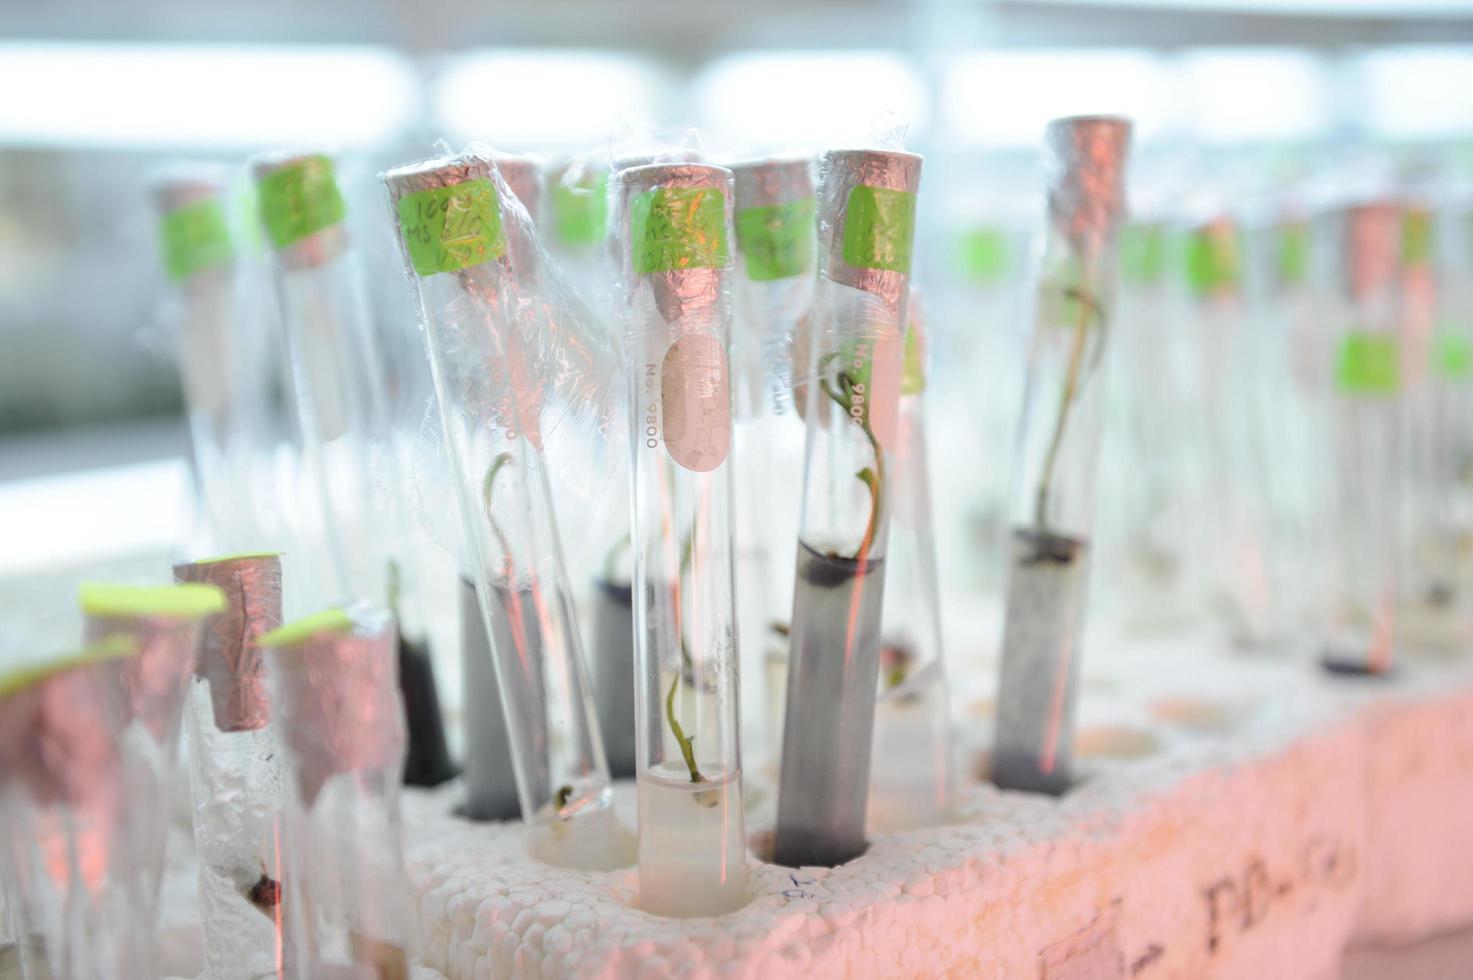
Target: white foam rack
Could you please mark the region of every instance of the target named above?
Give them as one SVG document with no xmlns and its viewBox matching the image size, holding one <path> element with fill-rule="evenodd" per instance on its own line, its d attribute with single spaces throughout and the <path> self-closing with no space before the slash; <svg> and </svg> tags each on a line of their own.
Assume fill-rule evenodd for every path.
<svg viewBox="0 0 1473 980">
<path fill-rule="evenodd" d="M 720 919 L 662 920 L 635 908 L 635 872 L 587 873 L 550 868 L 527 858 L 518 825 L 471 825 L 452 816 L 456 790 L 406 794 L 407 858 L 425 965 L 451 978 L 870 977 L 1041 978 L 1045 980 L 1210 977 L 1336 978 L 1344 949 L 1356 945 L 1401 944 L 1473 923 L 1473 662 L 1449 659 L 1404 662 L 1390 678 L 1329 677 L 1303 659 L 1255 659 L 1210 652 L 1204 643 L 1096 644 L 1087 661 L 1079 742 L 1085 755 L 1078 787 L 1061 799 L 999 791 L 977 777 L 992 723 L 986 698 L 967 699 L 955 719 L 963 778 L 957 815 L 947 826 L 874 838 L 866 855 L 835 869 L 777 867 L 749 857 L 752 902 Z M 754 841 L 771 831 L 770 797 L 747 820 Z M 627 827 L 634 824 L 632 787 L 619 785 L 615 802 Z"/>
</svg>

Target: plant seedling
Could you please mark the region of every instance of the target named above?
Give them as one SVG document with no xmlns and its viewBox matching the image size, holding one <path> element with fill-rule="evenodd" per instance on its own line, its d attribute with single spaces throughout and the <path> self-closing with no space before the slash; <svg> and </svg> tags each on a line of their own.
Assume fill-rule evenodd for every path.
<svg viewBox="0 0 1473 980">
<path fill-rule="evenodd" d="M 1084 286 L 1064 286 L 1063 293 L 1067 308 L 1077 311 L 1065 380 L 1053 433 L 1044 461 L 1034 504 L 1034 521 L 1037 532 L 1031 561 L 1071 562 L 1079 550 L 1069 541 L 1051 533 L 1048 527 L 1048 506 L 1055 469 L 1072 409 L 1086 371 L 1096 367 L 1104 348 L 1103 342 L 1097 345 L 1097 353 L 1093 362 L 1086 367 L 1085 356 L 1090 329 L 1095 323 L 1102 331 L 1106 324 L 1104 310 L 1096 298 Z"/>
</svg>

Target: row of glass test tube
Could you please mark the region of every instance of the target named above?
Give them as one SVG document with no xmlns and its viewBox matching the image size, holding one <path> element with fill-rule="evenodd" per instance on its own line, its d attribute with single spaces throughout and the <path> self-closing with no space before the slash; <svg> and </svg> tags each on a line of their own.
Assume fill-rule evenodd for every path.
<svg viewBox="0 0 1473 980">
<path fill-rule="evenodd" d="M 397 803 L 407 745 L 396 684 L 395 628 L 386 611 L 362 605 L 281 627 L 281 564 L 275 555 L 244 555 L 176 566 L 178 585 L 149 587 L 85 584 L 79 597 L 87 621 L 76 652 L 37 661 L 0 679 L 0 721 L 6 732 L 0 798 L 7 976 L 61 980 L 160 976 L 173 953 L 159 944 L 160 900 L 181 725 L 189 731 L 205 972 L 209 977 L 325 977 L 355 967 L 372 969 L 343 975 L 407 978 L 411 943 Z"/>
<path fill-rule="evenodd" d="M 384 177 L 417 298 L 463 530 L 463 560 L 480 605 L 479 630 L 467 629 L 472 734 L 466 765 L 472 816 L 511 817 L 506 760 L 534 856 L 569 867 L 614 868 L 629 862 L 628 844 L 612 816 L 606 743 L 619 774 L 638 778 L 640 906 L 658 914 L 699 915 L 730 911 L 747 900 L 738 659 L 769 685 L 769 705 L 747 723 L 779 781 L 773 859 L 786 864 L 839 864 L 864 851 L 869 830 L 901 829 L 947 818 L 951 778 L 922 411 L 925 328 L 908 303 L 920 158 L 893 150 L 827 153 L 815 188 L 807 161 L 769 161 L 723 168 L 686 161 L 608 167 L 612 177 L 559 183 L 592 209 L 607 184 L 608 256 L 620 287 L 603 324 L 581 312 L 557 282 L 526 204 L 538 205 L 537 174 L 527 161 L 474 153 L 394 170 Z M 374 419 L 373 344 L 364 335 L 361 297 L 333 298 L 356 290 L 331 161 L 310 155 L 268 158 L 255 165 L 292 367 L 301 455 L 316 494 L 292 524 L 293 543 L 351 574 L 383 568 L 371 520 L 373 453 L 393 456 Z M 595 685 L 590 685 L 559 535 L 547 442 L 570 430 L 595 436 L 594 460 L 619 459 L 620 430 L 600 408 L 611 395 L 626 401 L 631 509 L 627 537 L 615 526 L 597 586 Z M 1071 293 L 1106 297 L 1128 126 L 1120 120 L 1077 119 L 1050 129 L 1057 170 L 1051 181 L 1060 251 L 1091 255 Z M 168 262 L 188 291 L 230 251 L 216 239 L 223 223 L 202 194 L 183 232 L 170 237 L 176 209 L 165 208 L 165 247 L 197 257 Z M 190 384 L 195 429 L 217 446 L 226 440 L 208 412 Z M 792 587 L 784 590 L 781 551 L 797 544 Z M 375 594 L 345 573 L 336 597 Z M 1067 226 L 1077 213 L 1094 215 L 1084 232 Z M 201 372 L 186 338 L 184 372 Z M 1050 465 L 1088 470 L 1092 449 L 1079 462 Z M 231 333 L 208 322 L 221 349 Z M 590 690 L 599 690 L 601 736 Z"/>
</svg>

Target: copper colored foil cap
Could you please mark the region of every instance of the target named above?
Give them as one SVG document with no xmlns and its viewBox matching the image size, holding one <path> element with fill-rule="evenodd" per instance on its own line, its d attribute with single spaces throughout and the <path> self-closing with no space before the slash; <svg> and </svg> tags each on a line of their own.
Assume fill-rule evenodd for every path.
<svg viewBox="0 0 1473 980">
<path fill-rule="evenodd" d="M 105 661 L 68 668 L 17 692 L 0 702 L 0 783 L 18 780 L 38 806 L 62 804 L 75 808 L 120 810 L 122 803 L 122 778 L 118 746 L 123 723 L 115 680 L 117 662 Z"/>
<path fill-rule="evenodd" d="M 493 160 L 484 155 L 472 152 L 453 157 L 436 158 L 388 171 L 382 178 L 389 192 L 393 206 L 396 232 L 402 234 L 398 214 L 397 201 L 408 195 L 480 180 L 493 180 Z M 503 207 L 501 211 L 502 226 L 507 242 L 508 265 L 515 276 L 530 277 L 535 275 L 537 263 L 537 246 L 530 230 Z M 459 270 L 454 274 L 469 286 L 477 282 L 484 288 L 492 288 L 498 280 L 486 278 L 488 268 L 500 263 L 484 263 Z M 515 194 L 519 189 L 507 175 L 506 160 L 497 158 L 495 169 L 501 172 L 503 181 Z M 537 204 L 530 205 L 523 199 L 524 206 L 531 215 Z M 536 197 L 540 203 L 540 182 Z M 520 168 L 513 166 L 508 168 L 515 172 Z"/>
<path fill-rule="evenodd" d="M 280 559 L 277 555 L 255 555 L 220 560 L 177 564 L 174 569 L 175 581 L 214 584 L 226 595 L 226 610 L 209 618 L 204 628 L 196 674 L 209 684 L 215 726 L 222 732 L 252 731 L 265 727 L 271 718 L 262 653 L 255 643 L 260 636 L 282 624 L 282 577 Z"/>
<path fill-rule="evenodd" d="M 283 267 L 294 270 L 314 268 L 326 264 L 346 252 L 348 247 L 348 236 L 345 222 L 338 222 L 277 250 L 276 254 Z M 257 157 L 251 161 L 252 179 L 257 183 L 270 174 L 322 154 L 309 152 L 272 154 Z"/>
<path fill-rule="evenodd" d="M 624 248 L 620 257 L 621 276 L 631 290 L 640 278 L 648 279 L 658 309 L 667 324 L 685 321 L 698 328 L 709 326 L 719 311 L 723 289 L 731 267 L 731 252 L 735 244 L 731 237 L 733 198 L 731 172 L 721 167 L 696 163 L 648 164 L 620 171 L 616 176 L 618 228 L 621 238 L 627 240 L 630 233 L 630 205 L 641 194 L 658 189 L 710 189 L 722 192 L 728 233 L 726 264 L 718 267 L 699 267 L 651 272 L 641 277 L 632 266 L 635 249 Z"/>
<path fill-rule="evenodd" d="M 150 190 L 157 210 L 162 216 L 200 201 L 218 198 L 225 193 L 226 182 L 214 167 L 196 166 L 187 168 L 177 168 L 162 173 L 152 182 Z"/>
<path fill-rule="evenodd" d="M 1132 128 L 1131 123 L 1123 117 L 1099 116 L 1058 118 L 1047 125 L 1045 136 L 1045 165 L 1050 220 L 1070 239 L 1102 242 L 1113 233 L 1126 214 L 1126 179 Z"/>
<path fill-rule="evenodd" d="M 118 635 L 132 637 L 137 651 L 114 668 L 125 695 L 125 721 L 137 720 L 161 744 L 177 735 L 189 679 L 194 675 L 201 625 L 198 619 L 160 616 L 114 617 L 89 616 L 86 625 L 86 640 L 90 645 Z"/>
<path fill-rule="evenodd" d="M 1345 209 L 1343 229 L 1343 273 L 1350 298 L 1360 301 L 1376 296 L 1393 287 L 1399 270 L 1401 221 L 1401 211 L 1397 204 L 1388 200 L 1379 200 L 1349 206 Z"/>
<path fill-rule="evenodd" d="M 739 213 L 750 208 L 784 204 L 812 197 L 814 192 L 810 161 L 805 159 L 771 159 L 736 163 L 731 165 L 735 188 L 735 209 Z"/>
<path fill-rule="evenodd" d="M 888 269 L 856 267 L 844 260 L 845 225 L 851 193 L 858 187 L 865 186 L 914 194 L 918 192 L 923 162 L 919 155 L 896 151 L 868 150 L 838 150 L 826 152 L 821 161 L 817 208 L 820 275 L 832 281 L 869 292 L 895 307 L 905 298 L 910 274 Z"/>
<path fill-rule="evenodd" d="M 534 226 L 539 222 L 543 193 L 543 181 L 541 167 L 531 158 L 499 154 L 494 157 L 494 162 L 504 181 L 526 210 Z"/>
<path fill-rule="evenodd" d="M 353 771 L 391 771 L 397 776 L 404 764 L 406 732 L 397 676 L 397 635 L 393 619 L 385 614 L 359 614 L 354 615 L 355 628 L 348 633 L 320 632 L 295 645 L 269 650 L 272 668 L 278 674 L 284 737 L 290 747 L 305 805 L 310 807 L 329 777 Z"/>
</svg>

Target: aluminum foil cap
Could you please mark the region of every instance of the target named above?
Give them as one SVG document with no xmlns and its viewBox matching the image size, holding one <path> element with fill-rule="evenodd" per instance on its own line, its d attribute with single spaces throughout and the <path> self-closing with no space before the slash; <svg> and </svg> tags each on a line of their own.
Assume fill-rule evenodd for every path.
<svg viewBox="0 0 1473 980">
<path fill-rule="evenodd" d="M 0 783 L 17 780 L 40 807 L 59 803 L 76 808 L 120 809 L 122 802 L 122 775 L 119 752 L 123 715 L 116 678 L 120 665 L 115 659 L 80 664 L 57 672 L 0 700 Z"/>
<path fill-rule="evenodd" d="M 1130 121 L 1122 117 L 1102 116 L 1083 116 L 1058 119 L 1048 123 L 1045 136 L 1045 164 L 1050 221 L 1070 239 L 1103 242 L 1114 233 L 1126 214 L 1126 177 L 1132 129 Z"/>
<path fill-rule="evenodd" d="M 618 229 L 627 244 L 621 254 L 621 275 L 626 285 L 626 298 L 632 298 L 639 281 L 648 280 L 659 312 L 669 325 L 684 321 L 690 326 L 703 328 L 719 315 L 722 296 L 731 267 L 732 173 L 724 168 L 697 163 L 649 164 L 620 171 L 616 176 Z"/>
<path fill-rule="evenodd" d="M 490 257 L 471 263 L 455 260 L 444 271 L 453 271 L 468 288 L 494 289 L 503 264 L 509 274 L 526 283 L 534 282 L 541 261 L 534 226 L 500 201 L 507 188 L 520 199 L 530 218 L 535 219 L 541 201 L 541 180 L 534 164 L 521 158 L 496 157 L 494 170 L 501 173 L 502 185 L 497 188 L 497 216 L 506 248 L 494 259 Z M 452 157 L 433 159 L 388 171 L 383 177 L 393 203 L 396 226 L 401 236 L 405 234 L 404 221 L 399 209 L 399 200 L 410 195 L 452 187 L 480 180 L 493 180 L 493 160 L 483 154 L 471 152 Z"/>
<path fill-rule="evenodd" d="M 1343 274 L 1348 294 L 1357 301 L 1363 301 L 1382 294 L 1395 284 L 1399 269 L 1401 239 L 1401 210 L 1395 202 L 1383 199 L 1355 204 L 1346 208 L 1343 226 Z"/>
<path fill-rule="evenodd" d="M 116 674 L 124 694 L 125 722 L 138 721 L 160 745 L 175 745 L 189 681 L 194 674 L 201 632 L 201 619 L 154 615 L 138 616 L 88 616 L 85 633 L 88 644 L 101 642 L 115 636 L 128 636 L 135 644 L 136 653 L 123 661 Z"/>
<path fill-rule="evenodd" d="M 195 674 L 209 684 L 215 725 L 222 733 L 262 729 L 271 719 L 262 653 L 255 641 L 261 636 L 282 624 L 282 571 L 278 555 L 250 555 L 175 565 L 174 574 L 177 582 L 200 582 L 217 586 L 225 594 L 226 610 L 210 618 L 206 623 Z"/>
<path fill-rule="evenodd" d="M 321 630 L 289 645 L 268 648 L 267 656 L 281 700 L 277 706 L 305 805 L 310 808 L 327 780 L 337 774 L 362 770 L 399 772 L 404 764 L 406 732 L 397 674 L 397 633 L 393 619 L 380 611 L 355 609 L 348 631 Z"/>
<path fill-rule="evenodd" d="M 498 153 L 494 158 L 495 165 L 503 180 L 525 208 L 534 226 L 540 223 L 543 192 L 543 179 L 541 166 L 531 158 Z"/>
<path fill-rule="evenodd" d="M 827 152 L 821 160 L 817 215 L 821 277 L 871 293 L 894 307 L 902 304 L 909 283 L 914 242 L 915 202 L 922 170 L 922 157 L 911 153 L 878 150 L 840 150 Z"/>
<path fill-rule="evenodd" d="M 261 155 L 252 159 L 250 166 L 257 188 L 266 240 L 272 245 L 283 267 L 291 270 L 312 268 L 326 264 L 347 251 L 348 237 L 345 222 L 345 206 L 337 184 L 332 159 L 323 153 L 288 152 Z"/>
<path fill-rule="evenodd" d="M 219 168 L 205 165 L 172 168 L 158 174 L 151 182 L 150 191 L 159 214 L 167 214 L 203 200 L 219 198 L 226 192 L 227 182 Z"/>
<path fill-rule="evenodd" d="M 736 212 L 740 213 L 750 208 L 784 204 L 812 197 L 814 192 L 810 161 L 806 159 L 769 159 L 735 163 L 730 166 L 734 176 Z"/>
</svg>

